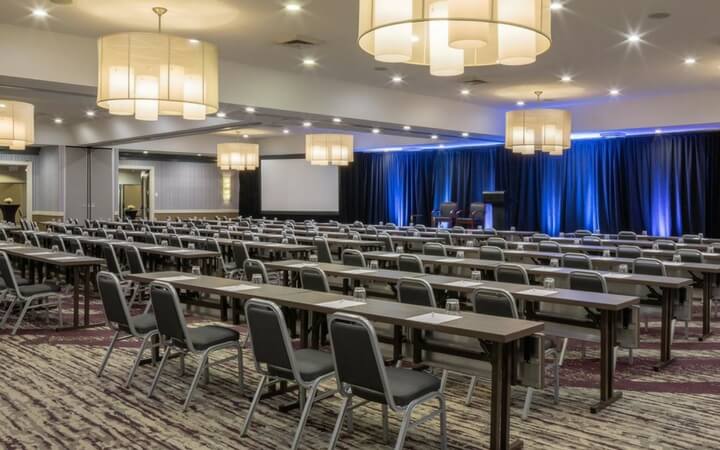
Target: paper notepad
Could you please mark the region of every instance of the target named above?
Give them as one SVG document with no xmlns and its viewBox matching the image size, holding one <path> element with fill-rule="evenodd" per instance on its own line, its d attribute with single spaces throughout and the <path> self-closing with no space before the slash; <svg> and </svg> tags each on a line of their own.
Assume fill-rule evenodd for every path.
<svg viewBox="0 0 720 450">
<path fill-rule="evenodd" d="M 22 246 L 3 246 L 1 247 L 4 250 L 12 250 L 26 248 Z"/>
<path fill-rule="evenodd" d="M 664 262 L 664 265 L 669 266 L 680 266 L 684 264 L 681 262 Z"/>
<path fill-rule="evenodd" d="M 357 301 L 345 299 L 340 300 L 332 301 L 321 303 L 318 305 L 332 308 L 341 309 L 348 308 L 365 304 L 366 303 Z"/>
<path fill-rule="evenodd" d="M 433 324 L 439 324 L 456 320 L 462 317 L 458 315 L 452 315 L 440 313 L 427 313 L 420 315 L 411 317 L 406 320 L 418 322 Z"/>
<path fill-rule="evenodd" d="M 342 273 L 349 274 L 365 274 L 377 272 L 375 270 L 363 269 L 354 269 L 352 270 L 347 270 L 342 272 Z"/>
<path fill-rule="evenodd" d="M 298 264 L 294 264 L 288 265 L 288 267 L 293 268 L 297 268 L 299 269 L 307 267 L 316 267 L 317 265 L 318 264 L 310 263 L 296 263 Z"/>
<path fill-rule="evenodd" d="M 51 258 L 51 260 L 56 261 L 64 261 L 71 260 L 82 259 L 85 257 L 79 256 L 63 256 L 61 257 Z"/>
<path fill-rule="evenodd" d="M 259 287 L 260 286 L 241 284 L 239 285 L 226 286 L 224 287 L 218 288 L 219 290 L 231 292 L 239 292 L 249 290 L 258 289 Z"/>
<path fill-rule="evenodd" d="M 631 277 L 631 274 L 621 273 L 607 273 L 609 274 L 604 274 L 604 277 L 609 278 L 614 278 L 623 279 Z"/>
<path fill-rule="evenodd" d="M 453 263 L 465 261 L 461 258 L 444 258 L 442 259 L 438 259 L 437 262 L 449 263 Z"/>
<path fill-rule="evenodd" d="M 479 286 L 483 284 L 482 282 L 475 281 L 471 281 L 460 280 L 449 283 L 447 283 L 448 286 L 459 287 L 467 288 Z"/>
<path fill-rule="evenodd" d="M 32 256 L 49 255 L 54 253 L 52 252 L 37 252 L 35 253 L 29 253 L 28 255 Z"/>
<path fill-rule="evenodd" d="M 398 255 L 395 253 L 383 253 L 376 255 L 379 257 L 394 257 Z"/>
<path fill-rule="evenodd" d="M 553 290 L 537 289 L 530 289 L 526 290 L 517 292 L 519 294 L 531 295 L 536 296 L 547 296 L 552 295 L 557 293 L 558 292 Z"/>
<path fill-rule="evenodd" d="M 160 278 L 156 279 L 159 281 L 163 281 L 167 282 L 174 281 L 182 281 L 193 280 L 197 278 L 197 277 L 181 275 L 182 276 L 176 276 Z"/>
<path fill-rule="evenodd" d="M 558 272 L 562 270 L 561 268 L 553 267 L 539 267 L 534 269 L 536 270 L 534 271 L 549 272 Z"/>
<path fill-rule="evenodd" d="M 187 249 L 181 249 L 179 250 L 169 250 L 168 253 L 185 253 L 192 252 L 195 250 Z"/>
</svg>

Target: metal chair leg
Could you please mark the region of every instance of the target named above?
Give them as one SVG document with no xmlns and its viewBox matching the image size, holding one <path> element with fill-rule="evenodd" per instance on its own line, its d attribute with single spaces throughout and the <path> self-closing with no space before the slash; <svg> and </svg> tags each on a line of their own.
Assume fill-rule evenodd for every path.
<svg viewBox="0 0 720 450">
<path fill-rule="evenodd" d="M 534 390 L 534 388 L 528 386 L 525 400 L 524 405 L 522 412 L 522 419 L 525 420 L 527 419 L 529 411 L 532 401 Z"/>
<path fill-rule="evenodd" d="M 559 400 L 560 390 L 560 372 L 559 357 L 559 353 L 555 351 L 554 360 L 554 404 L 558 404 Z"/>
<path fill-rule="evenodd" d="M 470 406 L 475 388 L 477 384 L 477 377 L 472 375 L 468 389 L 468 391 L 466 396 L 465 403 L 466 406 Z"/>
<path fill-rule="evenodd" d="M 15 324 L 11 333 L 12 335 L 16 335 L 16 333 L 25 315 L 29 309 L 31 302 L 30 300 L 26 300 L 23 308 Z"/>
<path fill-rule="evenodd" d="M 17 303 L 17 298 L 14 298 L 10 303 L 10 304 L 4 313 L 4 314 L 1 321 L 0 319 L 0 328 L 4 327 L 4 326 Z"/>
<path fill-rule="evenodd" d="M 116 331 L 114 334 L 108 347 L 105 355 L 101 363 L 101 365 L 96 375 L 96 376 L 100 378 L 105 368 L 110 356 L 118 337 L 119 337 L 120 331 Z"/>
<path fill-rule="evenodd" d="M 208 359 L 208 353 L 207 351 L 202 354 L 192 382 L 189 389 L 186 399 L 183 405 L 183 411 L 186 411 L 190 401 L 193 393 L 196 388 L 201 376 L 205 374 L 205 378 L 207 381 Z"/>
<path fill-rule="evenodd" d="M 244 390 L 245 386 L 244 381 L 244 366 L 242 348 L 242 344 L 238 343 L 237 349 L 238 369 L 238 379 L 240 387 L 240 395 L 244 397 Z"/>
<path fill-rule="evenodd" d="M 674 342 L 675 332 L 676 324 L 677 320 L 673 318 L 671 322 L 670 345 L 671 343 L 671 346 Z"/>
<path fill-rule="evenodd" d="M 263 375 L 260 380 L 260 382 L 254 396 L 251 404 L 248 410 L 248 414 L 240 433 L 240 437 L 244 436 L 248 429 L 251 422 L 252 416 L 260 399 L 263 390 L 267 381 L 267 376 Z"/>
<path fill-rule="evenodd" d="M 148 342 L 154 334 L 150 333 L 145 335 L 143 339 L 140 347 L 137 353 L 132 367 L 129 373 L 126 383 L 126 388 L 129 388 L 134 377 L 136 371 L 141 361 L 143 354 Z"/>
<path fill-rule="evenodd" d="M 564 358 L 565 356 L 568 343 L 568 338 L 563 338 L 562 343 L 559 360 L 559 365 L 562 366 L 564 362 Z"/>
<path fill-rule="evenodd" d="M 385 404 L 382 405 L 383 439 L 383 440 L 386 445 L 389 441 L 389 425 L 388 410 L 388 406 Z"/>
<path fill-rule="evenodd" d="M 159 365 L 156 373 L 147 395 L 148 398 L 151 398 L 158 382 L 161 374 L 168 360 L 171 353 L 171 347 L 167 346 L 165 350 L 163 357 Z"/>
<path fill-rule="evenodd" d="M 350 395 L 342 398 L 343 399 L 340 411 L 329 443 L 328 450 L 334 450 L 336 445 L 342 428 L 342 424 L 344 420 L 344 417 L 348 409 L 350 402 Z"/>
<path fill-rule="evenodd" d="M 440 392 L 442 392 L 444 393 L 446 387 L 448 376 L 448 371 L 444 369 L 442 371 L 440 387 Z"/>
<path fill-rule="evenodd" d="M 404 443 L 406 436 L 411 420 L 412 416 L 413 406 L 409 406 L 404 412 L 400 427 L 398 436 L 395 447 L 395 450 L 402 450 L 404 446 Z"/>
<path fill-rule="evenodd" d="M 633 365 L 634 358 L 633 357 L 633 348 L 628 348 L 628 361 L 629 365 Z"/>
<path fill-rule="evenodd" d="M 439 419 L 440 423 L 440 446 L 441 450 L 447 450 L 447 423 L 446 402 L 444 396 L 438 397 L 440 413 Z"/>
<path fill-rule="evenodd" d="M 306 398 L 301 417 L 295 433 L 291 450 L 296 450 L 300 442 L 302 434 L 318 389 L 320 383 L 320 379 L 317 379 L 312 385 Z"/>
</svg>

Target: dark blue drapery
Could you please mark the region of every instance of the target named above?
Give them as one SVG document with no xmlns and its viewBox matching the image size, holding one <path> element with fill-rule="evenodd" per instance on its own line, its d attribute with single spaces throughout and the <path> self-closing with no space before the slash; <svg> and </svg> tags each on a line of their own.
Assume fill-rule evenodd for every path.
<svg viewBox="0 0 720 450">
<path fill-rule="evenodd" d="M 375 153 L 358 153 L 350 166 L 341 170 L 341 215 L 343 220 L 384 221 L 407 225 L 411 214 L 423 214 L 427 222 L 432 211 L 441 201 L 456 200 L 462 209 L 480 198 L 484 190 L 505 190 L 508 201 L 507 220 L 519 229 L 538 230 L 551 234 L 583 228 L 608 232 L 627 230 L 662 235 L 702 232 L 709 236 L 720 236 L 720 214 L 717 207 L 720 199 L 720 133 L 692 133 L 576 141 L 561 158 L 539 153 L 533 156 L 515 155 L 501 146 L 431 151 Z M 485 225 L 492 224 L 489 214 Z"/>
</svg>

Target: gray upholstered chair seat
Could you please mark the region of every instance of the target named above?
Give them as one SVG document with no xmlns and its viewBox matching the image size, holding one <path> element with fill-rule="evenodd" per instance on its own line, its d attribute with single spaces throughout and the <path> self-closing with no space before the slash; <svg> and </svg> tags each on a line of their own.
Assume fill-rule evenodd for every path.
<svg viewBox="0 0 720 450">
<path fill-rule="evenodd" d="M 391 367 L 386 367 L 386 373 L 390 392 L 392 392 L 393 398 L 397 405 L 401 406 L 405 406 L 415 399 L 432 392 L 436 392 L 440 390 L 440 379 L 430 374 L 418 371 L 404 369 Z"/>
<path fill-rule="evenodd" d="M 20 286 L 19 287 L 20 292 L 23 296 L 28 297 L 40 294 L 43 294 L 55 292 L 59 292 L 61 288 L 57 285 L 51 284 L 46 284 L 36 284 L 32 285 Z"/>
<path fill-rule="evenodd" d="M 294 353 L 295 359 L 300 376 L 305 380 L 314 380 L 321 376 L 334 371 L 334 366 L 331 354 L 313 349 L 306 348 L 297 350 Z M 293 374 L 288 370 L 273 367 L 268 369 L 271 375 L 291 379 L 293 378 Z"/>
<path fill-rule="evenodd" d="M 203 327 L 188 329 L 188 336 L 196 350 L 202 351 L 208 348 L 225 342 L 238 341 L 240 336 L 238 332 L 232 329 L 225 327 L 213 325 L 203 326 Z"/>
<path fill-rule="evenodd" d="M 154 314 L 150 313 L 146 313 L 135 316 L 132 316 L 130 319 L 137 332 L 141 334 L 145 334 L 149 332 L 157 329 L 156 320 Z"/>
</svg>

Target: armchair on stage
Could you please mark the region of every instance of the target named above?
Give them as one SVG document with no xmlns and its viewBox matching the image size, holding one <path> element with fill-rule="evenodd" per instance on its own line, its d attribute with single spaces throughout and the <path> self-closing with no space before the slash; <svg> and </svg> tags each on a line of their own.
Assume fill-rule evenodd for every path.
<svg viewBox="0 0 720 450">
<path fill-rule="evenodd" d="M 485 204 L 482 202 L 474 202 L 470 204 L 468 217 L 457 217 L 455 223 L 457 225 L 462 226 L 466 228 L 475 228 L 479 226 L 484 226 L 485 222 Z"/>
<path fill-rule="evenodd" d="M 439 209 L 433 210 L 432 215 L 432 226 L 436 227 L 443 223 L 446 223 L 448 228 L 454 226 L 457 217 L 460 211 L 456 202 L 444 202 L 440 204 Z"/>
</svg>

